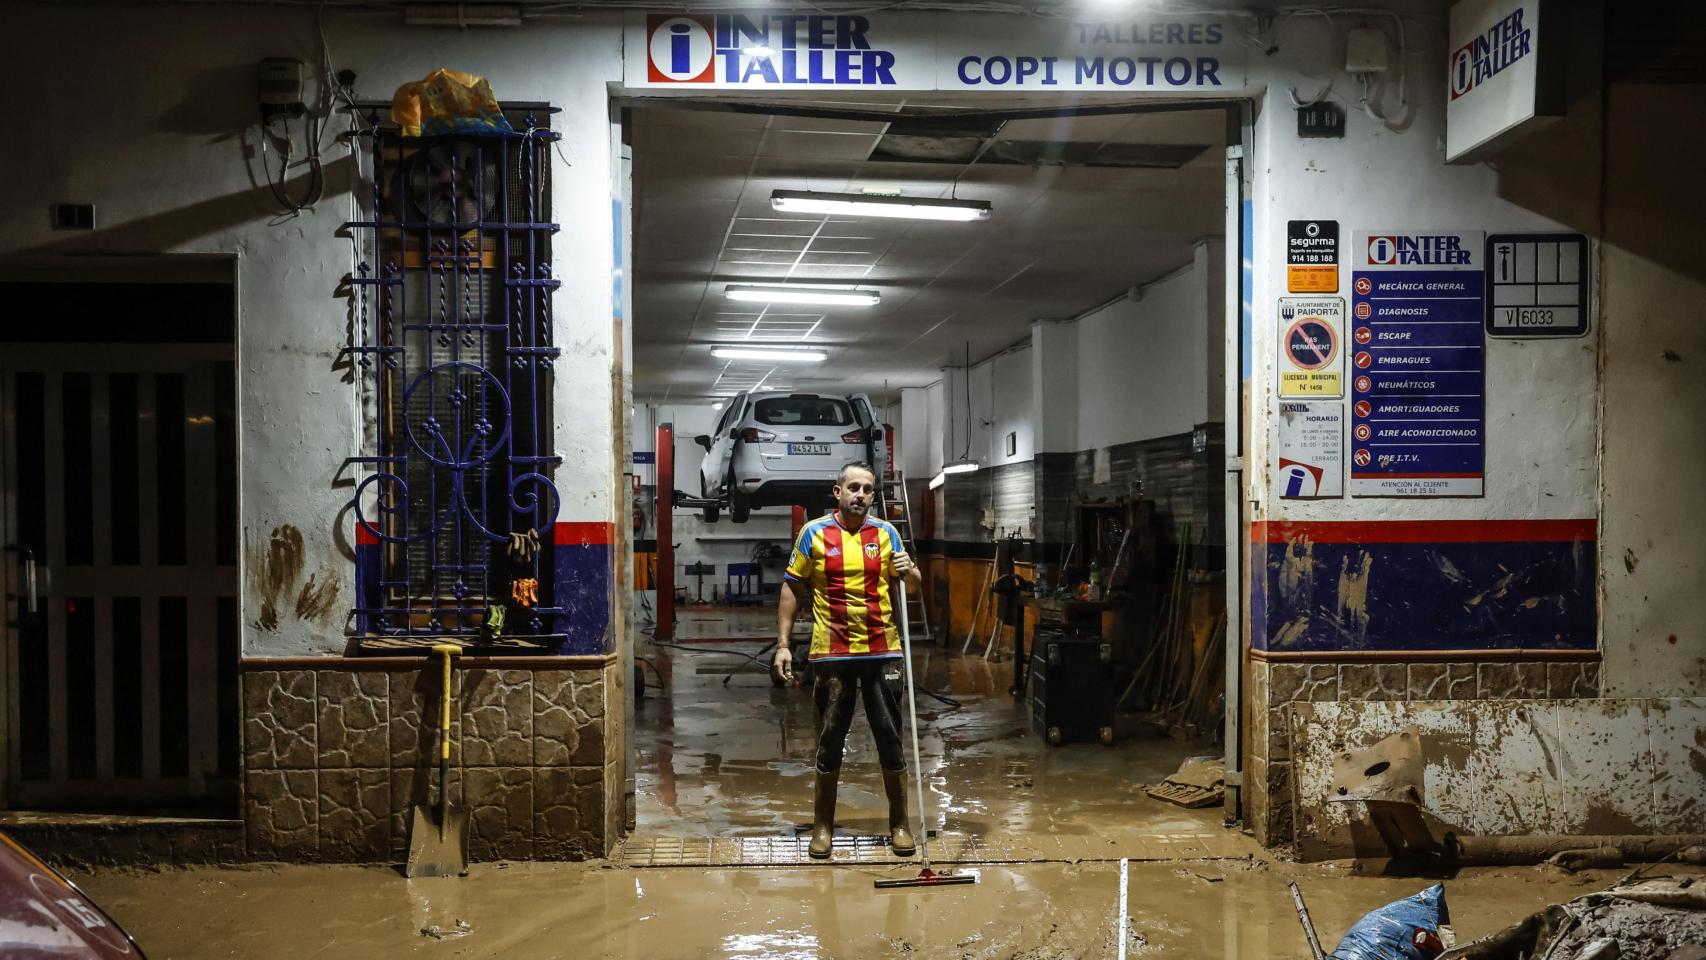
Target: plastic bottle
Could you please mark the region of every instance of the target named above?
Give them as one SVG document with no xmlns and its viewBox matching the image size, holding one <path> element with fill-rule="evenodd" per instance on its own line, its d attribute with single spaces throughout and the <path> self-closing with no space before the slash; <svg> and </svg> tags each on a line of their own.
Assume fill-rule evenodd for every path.
<svg viewBox="0 0 1706 960">
<path fill-rule="evenodd" d="M 1039 598 L 1046 597 L 1048 593 L 1046 564 L 1038 560 L 1034 568 L 1033 592 L 1034 596 Z"/>
<path fill-rule="evenodd" d="M 1089 569 L 1088 599 L 1093 602 L 1102 600 L 1102 573 L 1098 561 L 1093 559 Z"/>
</svg>

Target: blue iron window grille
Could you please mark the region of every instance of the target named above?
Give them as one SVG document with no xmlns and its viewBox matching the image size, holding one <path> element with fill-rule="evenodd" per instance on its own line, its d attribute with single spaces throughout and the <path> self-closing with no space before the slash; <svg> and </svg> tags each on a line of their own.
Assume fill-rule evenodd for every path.
<svg viewBox="0 0 1706 960">
<path fill-rule="evenodd" d="M 552 451 L 553 339 L 551 241 L 560 226 L 548 221 L 550 150 L 558 138 L 533 115 L 512 118 L 517 131 L 408 138 L 373 115 L 362 151 L 370 177 L 370 218 L 345 225 L 357 238 L 351 350 L 369 424 L 354 504 L 357 530 L 357 632 L 382 637 L 561 640 L 563 614 L 550 570 L 552 532 L 560 502 L 552 477 L 560 460 Z"/>
</svg>

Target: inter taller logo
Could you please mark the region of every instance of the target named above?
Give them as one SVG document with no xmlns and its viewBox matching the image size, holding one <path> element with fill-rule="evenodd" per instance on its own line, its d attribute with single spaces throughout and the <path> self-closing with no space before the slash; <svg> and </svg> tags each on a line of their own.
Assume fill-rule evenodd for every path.
<svg viewBox="0 0 1706 960">
<path fill-rule="evenodd" d="M 1532 31 L 1524 22 L 1523 9 L 1519 8 L 1452 53 L 1448 67 L 1451 86 L 1450 95 L 1453 100 L 1460 98 L 1522 59 L 1532 52 Z"/>
<path fill-rule="evenodd" d="M 679 83 L 765 85 L 894 85 L 895 53 L 873 47 L 866 34 L 870 26 L 868 17 L 847 15 L 762 15 L 720 14 L 713 16 L 652 14 L 647 16 L 647 77 L 653 83 Z"/>
<path fill-rule="evenodd" d="M 1472 264 L 1472 251 L 1462 245 L 1462 236 L 1443 234 L 1439 235 L 1380 235 L 1367 237 L 1366 256 L 1368 266 L 1463 266 Z"/>
<path fill-rule="evenodd" d="M 649 79 L 654 82 L 709 83 L 715 79 L 713 37 L 715 26 L 712 17 L 680 15 L 654 15 L 647 16 L 648 70 Z"/>
</svg>

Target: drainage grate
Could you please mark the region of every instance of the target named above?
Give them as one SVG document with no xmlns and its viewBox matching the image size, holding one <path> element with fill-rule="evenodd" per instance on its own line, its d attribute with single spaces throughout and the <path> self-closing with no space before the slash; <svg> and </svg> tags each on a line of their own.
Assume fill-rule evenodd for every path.
<svg viewBox="0 0 1706 960">
<path fill-rule="evenodd" d="M 1094 862 L 1127 859 L 1139 861 L 1183 861 L 1245 858 L 1254 852 L 1247 838 L 1228 832 L 1160 834 L 1120 840 L 1088 835 L 1017 837 L 994 840 L 963 834 L 948 834 L 931 839 L 932 860 L 944 864 L 983 864 L 1049 862 Z M 692 867 L 763 867 L 838 864 L 888 864 L 916 862 L 917 858 L 895 858 L 884 835 L 837 835 L 829 861 L 812 860 L 808 854 L 809 836 L 795 836 L 726 838 L 637 836 L 626 838 L 614 860 L 623 866 L 635 868 Z"/>
</svg>

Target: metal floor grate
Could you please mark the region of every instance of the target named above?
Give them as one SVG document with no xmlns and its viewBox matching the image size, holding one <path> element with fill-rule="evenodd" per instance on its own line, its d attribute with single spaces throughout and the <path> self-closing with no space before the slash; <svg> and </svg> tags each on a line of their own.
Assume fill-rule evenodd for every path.
<svg viewBox="0 0 1706 960">
<path fill-rule="evenodd" d="M 989 839 L 963 834 L 949 834 L 931 839 L 932 861 L 959 865 L 1042 862 L 1092 862 L 1128 859 L 1139 861 L 1175 861 L 1237 859 L 1253 854 L 1250 840 L 1227 830 L 1223 832 L 1161 834 L 1118 840 L 1089 835 L 1020 837 Z M 837 835 L 829 861 L 812 860 L 808 855 L 809 835 L 793 836 L 718 838 L 698 837 L 630 836 L 613 859 L 622 866 L 637 868 L 686 867 L 755 867 L 915 863 L 917 858 L 897 858 L 890 852 L 885 835 Z"/>
</svg>

